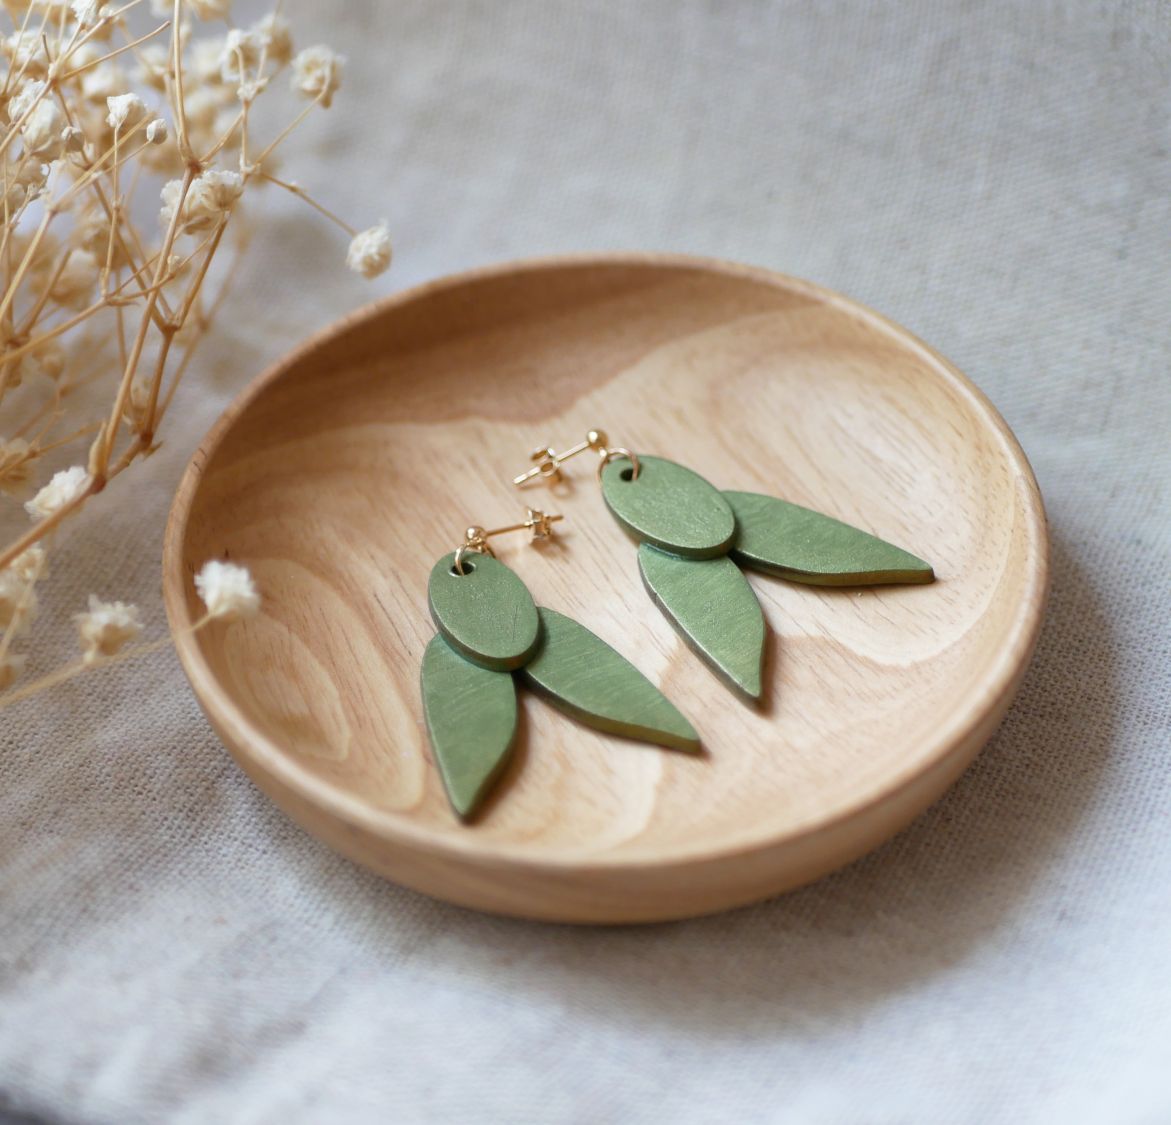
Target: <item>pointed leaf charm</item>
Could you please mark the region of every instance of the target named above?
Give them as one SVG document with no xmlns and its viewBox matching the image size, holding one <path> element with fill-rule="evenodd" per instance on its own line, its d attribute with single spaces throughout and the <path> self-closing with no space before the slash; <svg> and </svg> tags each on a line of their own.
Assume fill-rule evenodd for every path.
<svg viewBox="0 0 1171 1125">
<path fill-rule="evenodd" d="M 928 583 L 934 580 L 933 567 L 921 559 L 874 536 L 818 512 L 765 495 L 745 492 L 724 492 L 736 515 L 737 531 L 731 557 L 744 566 L 800 583 L 829 586 Z"/>
<path fill-rule="evenodd" d="M 542 606 L 539 610 L 544 638 L 534 658 L 520 672 L 523 681 L 577 720 L 606 732 L 681 750 L 698 751 L 700 739 L 691 724 L 641 672 L 602 639 L 572 619 Z"/>
<path fill-rule="evenodd" d="M 425 718 L 435 758 L 451 804 L 461 819 L 468 819 L 476 811 L 506 766 L 517 730 L 516 688 L 511 673 L 488 670 L 469 662 L 450 647 L 440 634 L 430 641 L 423 657 L 421 679 Z"/>
<path fill-rule="evenodd" d="M 644 543 L 639 547 L 639 563 L 643 580 L 654 599 L 695 651 L 733 687 L 755 699 L 761 696 L 765 625 L 762 611 L 748 582 L 729 556 L 702 560 L 673 556 Z"/>
</svg>

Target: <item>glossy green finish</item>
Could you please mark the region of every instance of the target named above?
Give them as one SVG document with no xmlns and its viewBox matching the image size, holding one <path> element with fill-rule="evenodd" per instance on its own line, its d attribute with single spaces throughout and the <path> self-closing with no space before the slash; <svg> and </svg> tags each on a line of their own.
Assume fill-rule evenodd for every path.
<svg viewBox="0 0 1171 1125">
<path fill-rule="evenodd" d="M 534 658 L 519 673 L 525 683 L 545 696 L 549 701 L 583 723 L 610 733 L 686 751 L 698 751 L 700 739 L 692 726 L 667 698 L 633 665 L 595 634 L 570 618 L 543 607 L 539 609 L 543 630 L 542 642 Z"/>
<path fill-rule="evenodd" d="M 539 620 L 534 602 L 523 582 L 506 566 L 490 556 L 477 553 L 465 555 L 463 565 L 468 572 L 460 576 L 453 571 L 455 554 L 451 553 L 440 559 L 433 568 L 429 580 L 428 595 L 431 614 L 440 632 L 458 652 L 481 667 L 497 671 L 508 671 L 521 667 L 535 651 L 539 637 Z"/>
<path fill-rule="evenodd" d="M 748 582 L 730 557 L 703 560 L 680 558 L 644 544 L 639 547 L 639 563 L 643 580 L 656 602 L 700 657 L 706 661 L 732 686 L 755 700 L 761 696 L 765 624 L 760 606 Z"/>
<path fill-rule="evenodd" d="M 724 492 L 735 513 L 738 528 L 731 555 L 739 564 L 797 582 L 828 586 L 853 586 L 898 583 L 929 583 L 935 578 L 931 565 L 893 545 L 823 514 L 766 495 L 744 492 Z"/>
<path fill-rule="evenodd" d="M 726 554 L 735 535 L 735 519 L 730 506 L 717 489 L 695 472 L 669 460 L 639 455 L 640 470 L 637 478 L 629 479 L 632 468 L 630 461 L 616 459 L 605 466 L 601 476 L 603 497 L 615 518 L 640 542 L 646 542 L 678 555 L 694 558 L 710 558 Z"/>
<path fill-rule="evenodd" d="M 517 729 L 516 687 L 511 673 L 488 670 L 467 661 L 438 634 L 429 643 L 422 662 L 421 682 L 424 712 L 433 752 L 452 807 L 464 820 L 473 815 L 507 764 Z"/>
</svg>

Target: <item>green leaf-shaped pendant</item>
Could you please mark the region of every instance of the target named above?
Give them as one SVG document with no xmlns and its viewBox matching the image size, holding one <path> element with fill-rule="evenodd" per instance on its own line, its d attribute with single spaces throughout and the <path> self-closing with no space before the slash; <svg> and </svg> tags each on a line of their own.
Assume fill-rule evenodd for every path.
<svg viewBox="0 0 1171 1125">
<path fill-rule="evenodd" d="M 538 610 L 542 624 L 542 640 L 537 652 L 520 674 L 526 684 L 542 693 L 555 705 L 582 722 L 606 732 L 687 751 L 699 750 L 699 738 L 691 724 L 639 670 L 594 633 L 570 618 L 543 607 Z"/>
<path fill-rule="evenodd" d="M 457 570 L 454 551 L 440 559 L 432 569 L 429 584 L 430 611 L 440 632 L 428 645 L 422 663 L 421 682 L 425 720 L 442 780 L 455 813 L 466 820 L 476 812 L 506 765 L 517 728 L 516 682 L 529 684 L 565 712 L 587 724 L 607 732 L 687 751 L 699 750 L 699 738 L 689 722 L 638 669 L 589 630 L 557 612 L 537 608 L 519 577 L 492 556 L 465 549 Z"/>
<path fill-rule="evenodd" d="M 930 583 L 934 577 L 932 566 L 921 559 L 870 534 L 815 511 L 765 495 L 745 492 L 724 492 L 735 514 L 737 529 L 731 555 L 739 564 L 800 583 L 828 586 L 852 586 L 900 583 Z"/>
<path fill-rule="evenodd" d="M 731 558 L 689 559 L 671 555 L 645 543 L 639 547 L 639 564 L 643 580 L 651 595 L 692 648 L 731 686 L 756 700 L 762 693 L 762 668 L 766 625 L 758 601 L 744 576 Z"/>
<path fill-rule="evenodd" d="M 488 670 L 468 661 L 449 646 L 440 634 L 429 642 L 422 661 L 421 682 L 425 720 L 438 767 L 451 804 L 461 819 L 472 816 L 507 764 L 517 729 L 516 687 L 511 673 Z"/>
</svg>

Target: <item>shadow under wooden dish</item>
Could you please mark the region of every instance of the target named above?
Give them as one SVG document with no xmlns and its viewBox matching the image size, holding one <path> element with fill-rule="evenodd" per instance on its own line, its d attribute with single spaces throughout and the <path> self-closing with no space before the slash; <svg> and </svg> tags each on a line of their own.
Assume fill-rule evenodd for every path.
<svg viewBox="0 0 1171 1125">
<path fill-rule="evenodd" d="M 332 847 L 393 880 L 455 903 L 516 916 L 579 922 L 633 922 L 685 917 L 753 901 L 813 879 L 878 845 L 939 796 L 991 735 L 1015 692 L 1039 633 L 1048 576 L 1043 508 L 1027 461 L 1002 419 L 962 374 L 904 330 L 831 291 L 764 270 L 678 256 L 607 254 L 503 265 L 429 283 L 362 310 L 303 345 L 256 380 L 215 426 L 190 464 L 170 514 L 164 561 L 164 595 L 182 663 L 213 726 L 249 776 L 298 822 Z M 559 541 L 542 551 L 503 541 L 499 553 L 542 603 L 577 618 L 634 661 L 696 723 L 707 753 L 695 757 L 595 733 L 526 694 L 519 749 L 493 800 L 471 827 L 453 817 L 429 753 L 421 712 L 418 666 L 433 631 L 425 591 L 433 560 L 456 546 L 466 525 L 511 523 L 526 502 L 567 515 Z M 762 707 L 735 699 L 677 636 L 641 587 L 634 547 L 605 510 L 590 464 L 567 472 L 567 484 L 520 493 L 507 482 L 538 443 L 567 447 L 596 426 L 620 445 L 682 461 L 721 488 L 766 492 L 842 518 L 931 560 L 939 580 L 924 587 L 827 590 L 751 575 L 772 633 Z M 200 613 L 192 575 L 209 558 L 235 559 L 250 567 L 265 597 L 259 618 L 186 632 Z"/>
</svg>

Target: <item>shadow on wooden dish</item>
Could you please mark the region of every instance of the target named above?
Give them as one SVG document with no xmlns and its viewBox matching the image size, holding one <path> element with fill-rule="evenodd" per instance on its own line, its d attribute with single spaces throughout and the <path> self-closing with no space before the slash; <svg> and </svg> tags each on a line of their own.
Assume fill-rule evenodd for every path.
<svg viewBox="0 0 1171 1125">
<path fill-rule="evenodd" d="M 577 922 L 632 922 L 686 917 L 758 900 L 815 878 L 878 845 L 942 794 L 996 729 L 1024 672 L 1040 626 L 1048 576 L 1043 506 L 1026 458 L 994 408 L 957 370 L 905 331 L 838 294 L 768 271 L 681 257 L 610 254 L 507 265 L 440 280 L 362 310 L 305 344 L 260 377 L 222 417 L 188 467 L 170 515 L 164 562 L 165 597 L 181 660 L 209 720 L 247 774 L 293 818 L 336 850 L 396 881 L 455 903 L 505 914 Z M 542 603 L 577 618 L 638 664 L 692 719 L 704 739 L 704 756 L 674 753 L 590 731 L 526 693 L 516 757 L 481 818 L 468 828 L 453 817 L 429 753 L 421 712 L 418 666 L 433 631 L 425 591 L 432 562 L 457 545 L 466 524 L 511 522 L 526 501 L 566 514 L 560 541 L 543 550 L 503 541 L 499 553 Z M 590 465 L 572 466 L 567 484 L 520 494 L 507 482 L 538 443 L 565 446 L 602 427 L 615 443 L 682 461 L 721 488 L 766 492 L 826 512 L 907 548 L 935 564 L 935 585 L 857 591 L 816 589 L 752 574 L 772 634 L 764 704 L 755 709 L 734 698 L 675 634 L 641 587 L 634 547 L 606 512 Z M 250 566 L 265 596 L 259 618 L 184 634 L 200 610 L 191 579 L 204 560 L 227 557 Z"/>
</svg>

